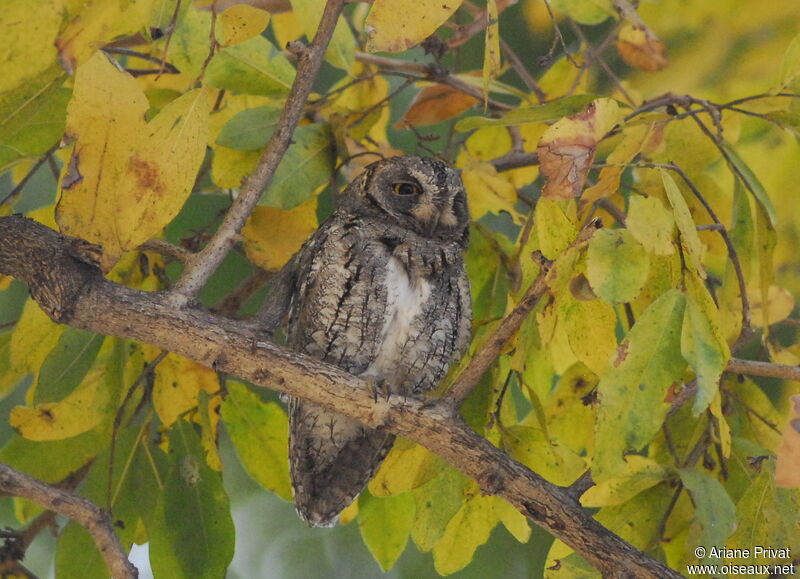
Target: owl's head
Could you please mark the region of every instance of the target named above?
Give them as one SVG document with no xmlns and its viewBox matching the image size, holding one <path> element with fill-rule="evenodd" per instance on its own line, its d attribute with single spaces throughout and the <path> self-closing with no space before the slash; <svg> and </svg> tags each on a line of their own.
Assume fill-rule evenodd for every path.
<svg viewBox="0 0 800 579">
<path fill-rule="evenodd" d="M 388 158 L 369 165 L 365 170 L 344 192 L 342 201 L 347 210 L 386 219 L 425 238 L 447 241 L 455 241 L 466 244 L 469 217 L 464 186 L 456 170 L 444 162 L 433 158 L 414 156 L 401 156 Z"/>
</svg>

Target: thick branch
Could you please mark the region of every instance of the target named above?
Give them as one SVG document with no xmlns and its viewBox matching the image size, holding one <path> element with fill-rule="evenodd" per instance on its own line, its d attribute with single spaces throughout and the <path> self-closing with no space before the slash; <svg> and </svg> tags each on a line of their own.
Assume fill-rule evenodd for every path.
<svg viewBox="0 0 800 579">
<path fill-rule="evenodd" d="M 114 531 L 112 523 L 106 513 L 91 502 L 87 500 L 45 483 L 16 470 L 0 462 L 0 491 L 6 494 L 31 500 L 51 511 L 68 517 L 85 528 L 90 533 L 112 576 L 116 579 L 135 579 L 138 575 L 138 571 L 129 561 L 126 552 Z"/>
<path fill-rule="evenodd" d="M 295 128 L 300 119 L 337 21 L 344 4 L 344 0 L 328 0 L 316 34 L 311 44 L 302 51 L 296 44 L 294 52 L 299 55 L 296 76 L 279 121 L 256 168 L 243 186 L 216 233 L 203 250 L 191 256 L 186 262 L 182 276 L 175 286 L 176 292 L 193 298 L 202 288 L 239 238 L 239 232 L 256 205 L 263 191 L 271 180 L 290 143 Z"/>
<path fill-rule="evenodd" d="M 137 291 L 106 281 L 97 270 L 88 270 L 60 247 L 70 242 L 63 236 L 26 218 L 14 216 L 0 219 L 0 273 L 13 273 L 25 281 L 37 278 L 27 270 L 49 267 L 72 282 L 58 286 L 76 288 L 73 294 L 30 288 L 46 311 L 70 312 L 59 319 L 72 326 L 121 338 L 139 340 L 179 354 L 210 367 L 239 376 L 254 383 L 299 397 L 356 419 L 374 428 L 385 429 L 420 443 L 477 481 L 485 492 L 503 496 L 532 521 L 561 539 L 607 576 L 676 577 L 681 576 L 642 553 L 591 518 L 567 490 L 546 481 L 469 429 L 451 406 L 393 396 L 376 401 L 362 380 L 336 367 L 264 341 L 260 341 L 240 323 L 194 308 L 174 308 L 170 294 Z M 63 256 L 57 263 L 46 264 L 50 255 Z M 16 241 L 21 237 L 29 241 L 23 248 Z"/>
</svg>

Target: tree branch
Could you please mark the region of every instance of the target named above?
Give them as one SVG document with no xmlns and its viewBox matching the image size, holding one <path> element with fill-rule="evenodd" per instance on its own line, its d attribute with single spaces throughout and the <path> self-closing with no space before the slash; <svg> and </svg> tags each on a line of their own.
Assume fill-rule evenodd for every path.
<svg viewBox="0 0 800 579">
<path fill-rule="evenodd" d="M 33 501 L 51 511 L 68 517 L 85 528 L 90 533 L 112 576 L 116 579 L 135 579 L 138 575 L 138 571 L 129 561 L 126 552 L 114 531 L 112 522 L 104 511 L 90 501 L 45 483 L 16 470 L 0 462 L 0 491 L 9 495 L 23 498 Z"/>
<path fill-rule="evenodd" d="M 136 291 L 106 280 L 97 268 L 88 265 L 70 251 L 75 241 L 22 216 L 0 217 L 0 273 L 12 274 L 28 284 L 37 302 L 54 320 L 103 334 L 146 342 L 254 383 L 298 397 L 353 418 L 373 428 L 385 429 L 421 444 L 478 482 L 485 493 L 501 495 L 533 522 L 540 525 L 574 549 L 606 576 L 620 576 L 624 572 L 639 577 L 680 577 L 680 575 L 630 545 L 589 516 L 570 492 L 545 480 L 471 430 L 450 404 L 427 402 L 393 395 L 376 401 L 364 381 L 336 367 L 262 340 L 241 323 L 195 308 L 175 308 L 171 293 Z M 50 272 L 46 277 L 38 273 L 44 269 Z"/>
<path fill-rule="evenodd" d="M 263 191 L 271 180 L 290 143 L 295 128 L 300 119 L 337 21 L 344 4 L 344 0 L 328 0 L 314 39 L 307 48 L 295 42 L 293 52 L 299 55 L 296 76 L 280 118 L 256 168 L 244 184 L 215 235 L 203 249 L 187 258 L 182 276 L 175 284 L 175 290 L 179 295 L 195 297 L 215 271 L 239 237 L 239 232 L 256 205 Z"/>
</svg>

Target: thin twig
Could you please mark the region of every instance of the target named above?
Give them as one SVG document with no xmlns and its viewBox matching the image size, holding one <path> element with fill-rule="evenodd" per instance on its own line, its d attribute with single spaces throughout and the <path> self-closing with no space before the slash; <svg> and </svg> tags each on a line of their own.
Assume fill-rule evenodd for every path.
<svg viewBox="0 0 800 579">
<path fill-rule="evenodd" d="M 345 0 L 328 0 L 318 30 L 311 44 L 306 48 L 299 43 L 292 43 L 294 51 L 300 53 L 296 76 L 280 118 L 255 170 L 247 179 L 225 217 L 217 232 L 203 249 L 187 260 L 182 276 L 175 285 L 174 292 L 189 297 L 196 296 L 239 238 L 240 230 L 255 207 L 263 191 L 271 180 L 290 143 L 294 130 L 302 115 L 304 107 L 320 68 L 323 58 Z"/>
<path fill-rule="evenodd" d="M 170 258 L 182 263 L 186 261 L 193 254 L 183 247 L 173 244 L 161 239 L 151 239 L 137 247 L 137 251 L 145 251 L 159 254 L 165 257 Z"/>
<path fill-rule="evenodd" d="M 239 286 L 227 295 L 211 308 L 214 312 L 227 317 L 233 317 L 238 311 L 243 303 L 249 299 L 254 294 L 275 275 L 274 273 L 257 267 Z"/>
<path fill-rule="evenodd" d="M 755 376 L 776 378 L 785 380 L 800 381 L 800 366 L 796 366 L 735 358 L 731 358 L 726 367 L 725 371 L 732 373 Z"/>
<path fill-rule="evenodd" d="M 160 66 L 162 70 L 166 70 L 168 52 L 172 37 L 175 29 L 181 6 L 183 0 L 177 0 L 170 22 L 165 33 L 166 38 L 162 55 L 160 62 Z M 158 80 L 158 75 L 155 80 Z"/>
<path fill-rule="evenodd" d="M 547 100 L 547 96 L 538 83 L 529 72 L 520 58 L 508 43 L 504 39 L 500 39 L 501 50 L 506 58 L 509 62 L 516 73 L 529 90 L 536 98 L 539 103 L 543 103 Z"/>
<path fill-rule="evenodd" d="M 59 144 L 58 143 L 46 151 L 43 155 L 31 168 L 14 188 L 0 201 L 0 205 L 6 204 L 20 193 L 30 179 L 47 160 L 52 153 L 58 148 Z"/>
<path fill-rule="evenodd" d="M 114 531 L 110 518 L 103 510 L 88 500 L 50 485 L 14 469 L 0 462 L 0 491 L 12 496 L 28 499 L 47 509 L 68 517 L 85 528 L 90 533 L 112 576 L 116 579 L 136 579 L 138 572 L 128 559 L 127 554 Z"/>
</svg>

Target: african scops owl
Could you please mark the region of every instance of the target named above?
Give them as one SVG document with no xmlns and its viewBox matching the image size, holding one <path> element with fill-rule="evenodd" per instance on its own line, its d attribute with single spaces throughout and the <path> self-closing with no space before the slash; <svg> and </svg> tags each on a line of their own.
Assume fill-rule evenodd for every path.
<svg viewBox="0 0 800 579">
<path fill-rule="evenodd" d="M 291 298 L 288 320 L 288 346 L 379 384 L 381 389 L 411 397 L 434 388 L 470 341 L 471 326 L 471 299 L 463 258 L 468 240 L 469 217 L 464 187 L 456 171 L 441 160 L 406 155 L 387 159 L 369 165 L 340 195 L 338 207 L 292 259 L 284 293 Z M 289 456 L 295 506 L 300 517 L 313 526 L 332 526 L 372 477 L 394 441 L 392 434 L 371 429 L 349 418 L 295 398 L 289 398 L 290 442 Z"/>
</svg>

